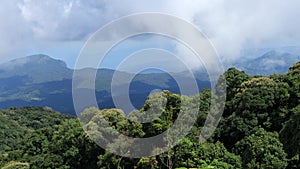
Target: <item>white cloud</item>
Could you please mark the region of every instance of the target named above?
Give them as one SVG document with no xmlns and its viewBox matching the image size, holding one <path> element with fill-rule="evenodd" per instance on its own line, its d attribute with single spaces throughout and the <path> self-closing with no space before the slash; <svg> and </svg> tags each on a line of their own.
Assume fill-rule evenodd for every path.
<svg viewBox="0 0 300 169">
<path fill-rule="evenodd" d="M 198 24 L 205 28 L 204 30 L 215 45 L 220 54 L 224 56 L 228 59 L 234 59 L 238 58 L 242 49 L 249 47 L 259 48 L 274 44 L 289 45 L 295 45 L 295 41 L 292 41 L 291 36 L 294 40 L 300 38 L 300 21 L 294 17 L 299 16 L 300 12 L 296 7 L 300 5 L 300 1 L 289 0 L 291 1 L 268 0 L 264 1 L 255 0 L 253 1 L 224 1 L 221 5 L 217 5 L 213 10 L 205 10 L 194 15 L 194 19 L 198 20 Z M 215 0 L 211 3 L 217 2 Z"/>
<path fill-rule="evenodd" d="M 3 0 L 0 9 L 0 17 L 1 21 L 0 28 L 0 61 L 5 60 L 9 57 L 23 56 L 35 50 L 43 52 L 43 48 L 47 48 L 47 46 L 41 46 L 40 44 L 54 43 L 63 41 L 68 42 L 80 41 L 84 42 L 92 33 L 102 26 L 119 17 L 139 12 L 161 12 L 174 15 L 185 19 L 197 25 L 209 38 L 215 46 L 219 54 L 223 56 L 223 60 L 231 62 L 239 58 L 241 51 L 245 48 L 257 48 L 277 46 L 285 46 L 296 45 L 300 46 L 298 39 L 300 39 L 300 20 L 296 17 L 300 16 L 300 10 L 297 9 L 300 5 L 300 1 L 296 0 L 288 0 L 284 1 L 278 0 L 253 0 L 243 1 L 233 0 L 229 1 L 223 0 L 212 0 L 208 1 L 200 0 L 189 0 L 185 1 L 177 0 L 169 0 L 161 1 L 157 0 L 149 1 L 130 0 L 126 1 L 122 0 L 46 0 L 42 1 L 38 0 Z M 128 25 L 127 29 L 132 28 Z"/>
</svg>

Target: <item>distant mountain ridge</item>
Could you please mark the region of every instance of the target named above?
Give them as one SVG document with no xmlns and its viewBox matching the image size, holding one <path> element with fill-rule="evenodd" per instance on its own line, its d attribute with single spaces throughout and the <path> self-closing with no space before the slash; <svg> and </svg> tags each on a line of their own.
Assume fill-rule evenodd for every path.
<svg viewBox="0 0 300 169">
<path fill-rule="evenodd" d="M 15 76 L 20 76 L 18 77 L 27 76 L 27 81 L 23 82 L 26 83 L 40 83 L 52 81 L 56 81 L 65 79 L 69 79 L 72 77 L 72 73 L 73 71 L 71 69 L 67 68 L 66 63 L 60 60 L 57 60 L 50 57 L 49 56 L 40 54 L 41 55 L 33 55 L 21 58 L 15 59 L 0 65 L 0 78 L 9 78 Z"/>
<path fill-rule="evenodd" d="M 27 57 L 15 59 L 6 63 L 0 64 L 0 108 L 5 109 L 11 107 L 36 106 L 48 106 L 63 113 L 74 114 L 72 95 L 72 82 L 73 70 L 68 68 L 64 62 L 60 60 L 54 59 L 46 55 L 33 55 Z M 134 77 L 130 85 L 130 90 L 129 92 L 132 103 L 138 108 L 143 105 L 149 93 L 154 89 L 169 90 L 175 93 L 180 93 L 179 88 L 175 80 L 167 73 L 159 73 L 139 74 L 135 75 L 125 72 L 119 72 L 122 76 L 118 83 L 120 86 L 125 85 L 123 81 L 134 75 Z M 97 72 L 95 82 L 97 100 L 100 108 L 110 108 L 114 107 L 111 95 L 111 83 L 115 70 L 107 69 L 98 69 Z M 197 78 L 198 85 L 200 91 L 204 88 L 210 88 L 210 84 L 207 80 L 207 77 L 202 76 Z M 79 75 L 83 79 L 88 75 L 96 70 L 89 68 L 79 70 Z M 188 77 L 183 73 L 178 73 L 175 76 L 183 81 L 188 85 L 190 81 L 190 77 Z M 117 91 L 117 97 L 124 98 L 124 91 Z M 81 89 L 79 85 L 77 89 Z"/>
<path fill-rule="evenodd" d="M 73 70 L 67 67 L 65 62 L 60 60 L 54 59 L 46 55 L 34 55 L 22 58 L 15 59 L 6 63 L 0 64 L 0 108 L 4 109 L 12 107 L 35 106 L 48 106 L 63 113 L 75 114 L 73 105 L 72 94 L 72 82 Z M 182 80 L 186 86 L 191 85 L 191 77 L 185 72 L 175 73 L 173 78 L 167 73 L 157 73 L 139 74 L 135 75 L 125 72 L 117 72 L 122 74 L 121 78 L 118 83 L 119 86 L 126 85 L 121 81 L 132 76 L 134 76 L 129 89 L 130 98 L 136 108 L 138 108 L 143 105 L 149 93 L 155 89 L 166 90 L 176 93 L 180 93 L 180 89 L 174 78 Z M 234 66 L 252 75 L 267 75 L 277 73 L 282 74 L 287 72 L 289 67 L 300 59 L 300 57 L 297 55 L 275 51 L 271 51 L 255 59 L 242 61 L 237 62 Z M 97 98 L 96 98 L 100 108 L 110 108 L 114 107 L 111 94 L 111 83 L 115 70 L 107 69 L 98 69 L 96 74 L 95 85 L 96 89 L 95 93 Z M 210 87 L 209 77 L 207 73 L 202 71 L 196 71 L 195 74 L 199 91 Z M 85 79 L 85 76 L 90 74 L 91 71 L 95 71 L 95 69 L 88 68 L 80 70 L 79 76 Z M 117 97 L 124 98 L 125 91 L 117 91 Z M 188 93 L 192 95 L 197 93 Z M 81 86 L 77 86 L 79 90 Z"/>
<path fill-rule="evenodd" d="M 234 66 L 240 69 L 245 71 L 247 74 L 254 75 L 263 75 L 278 74 L 282 74 L 287 73 L 289 67 L 293 64 L 300 60 L 300 55 L 293 54 L 276 50 L 272 50 L 268 52 L 257 58 L 244 60 L 237 62 Z"/>
</svg>

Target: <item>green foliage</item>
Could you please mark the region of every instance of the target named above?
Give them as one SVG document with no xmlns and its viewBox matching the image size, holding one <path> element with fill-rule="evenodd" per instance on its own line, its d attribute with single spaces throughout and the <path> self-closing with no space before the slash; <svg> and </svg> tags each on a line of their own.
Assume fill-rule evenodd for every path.
<svg viewBox="0 0 300 169">
<path fill-rule="evenodd" d="M 81 125 L 77 119 L 70 119 L 63 122 L 59 125 L 52 127 L 47 127 L 39 129 L 33 132 L 26 136 L 21 144 L 21 148 L 17 151 L 13 151 L 8 153 L 8 159 L 12 159 L 18 161 L 25 161 L 29 163 L 32 169 L 47 168 L 84 168 L 82 167 L 96 168 L 97 164 L 97 156 L 101 151 L 88 137 L 83 131 Z"/>
<path fill-rule="evenodd" d="M 208 114 L 208 112 L 210 109 L 211 102 L 212 96 L 212 91 L 207 89 L 205 90 L 203 90 L 199 95 L 197 99 L 197 96 L 194 98 L 193 99 L 194 102 L 198 101 L 199 103 L 199 109 L 198 118 L 196 123 L 195 126 L 199 127 L 203 126 Z"/>
<path fill-rule="evenodd" d="M 223 144 L 219 142 L 215 143 L 206 143 L 200 144 L 202 143 L 192 141 L 186 138 L 185 138 L 180 141 L 181 142 L 171 150 L 158 156 L 141 158 L 138 163 L 138 168 L 151 168 L 155 169 L 162 168 L 205 168 L 210 167 L 223 168 L 230 169 L 241 168 L 241 162 L 240 157 L 233 154 L 227 151 Z"/>
<path fill-rule="evenodd" d="M 244 71 L 240 71 L 234 68 L 230 68 L 221 76 L 224 76 L 226 80 L 226 87 L 227 85 L 226 94 L 226 106 L 224 111 L 223 116 L 228 116 L 236 109 L 235 105 L 234 100 L 235 95 L 239 92 L 242 83 L 251 79 L 251 76 L 247 75 Z"/>
<path fill-rule="evenodd" d="M 98 110 L 95 108 L 88 108 L 82 113 L 80 118 L 88 135 L 99 143 L 100 141 L 102 146 L 106 147 L 108 150 L 112 150 L 116 153 L 126 154 L 131 152 L 130 149 L 133 149 L 135 143 L 126 141 L 121 138 L 118 138 L 119 134 L 122 134 L 133 137 L 142 137 L 144 134 L 141 124 L 130 120 L 126 118 L 124 112 L 118 109 L 110 109 Z M 97 163 L 100 168 L 120 168 L 120 166 L 127 167 L 131 167 L 136 160 L 132 160 L 127 158 L 120 157 L 108 151 L 104 152 L 106 153 L 98 155 L 98 161 Z M 120 145 L 123 145 L 123 147 L 128 147 L 128 149 L 119 149 Z"/>
<path fill-rule="evenodd" d="M 35 130 L 45 127 L 51 127 L 55 125 L 59 124 L 65 119 L 69 118 L 71 116 L 63 115 L 48 108 L 34 107 L 25 107 L 20 109 L 16 108 L 5 110 L 0 111 L 0 151 L 8 151 L 15 150 L 20 148 L 21 142 L 27 134 L 29 134 Z"/>
<path fill-rule="evenodd" d="M 292 109 L 292 114 L 290 120 L 287 121 L 285 125 L 285 126 L 280 133 L 280 139 L 281 141 L 284 145 L 284 149 L 287 154 L 288 159 L 289 158 L 291 162 L 290 167 L 300 168 L 300 162 L 299 158 L 300 154 L 300 105 Z"/>
<path fill-rule="evenodd" d="M 227 147 L 231 149 L 235 143 L 241 139 L 245 136 L 249 135 L 252 130 L 256 130 L 257 127 L 261 127 L 269 131 L 279 131 L 283 128 L 283 123 L 288 119 L 289 115 L 286 106 L 290 95 L 288 93 L 288 87 L 287 83 L 280 81 L 273 76 L 274 80 L 270 78 L 266 77 L 259 77 L 246 81 L 241 84 L 239 89 L 234 97 L 230 102 L 234 104 L 235 106 L 231 115 L 223 119 L 220 125 L 220 134 L 221 140 Z"/>
<path fill-rule="evenodd" d="M 118 109 L 105 109 L 100 111 L 95 108 L 88 108 L 90 109 L 86 109 L 81 115 L 80 118 L 82 123 L 85 130 L 88 134 L 91 137 L 95 140 L 103 142 L 105 144 L 109 144 L 111 140 L 106 140 L 106 134 L 110 134 L 112 138 L 116 137 L 117 136 L 121 133 L 128 136 L 135 137 L 140 137 L 144 135 L 141 124 L 134 121 L 129 120 L 125 115 L 123 111 Z M 102 125 L 97 125 L 100 124 Z"/>
<path fill-rule="evenodd" d="M 84 110 L 80 117 L 81 125 L 78 119 L 63 115 L 48 108 L 25 107 L 21 109 L 13 108 L 6 110 L 0 110 L 0 168 L 52 168 L 69 169 L 73 168 L 108 169 L 138 168 L 145 169 L 198 168 L 202 169 L 215 168 L 229 169 L 234 168 L 299 168 L 300 144 L 300 93 L 299 89 L 300 61 L 292 66 L 287 75 L 279 75 L 275 74 L 268 77 L 258 76 L 250 76 L 232 67 L 221 76 L 226 78 L 227 94 L 224 116 L 213 138 L 209 138 L 210 142 L 200 143 L 199 138 L 206 135 L 202 133 L 204 122 L 215 123 L 220 112 L 216 109 L 222 105 L 218 104 L 211 108 L 211 102 L 217 102 L 219 98 L 209 90 L 203 90 L 200 94 L 193 96 L 182 96 L 165 90 L 160 93 L 155 93 L 149 96 L 144 106 L 126 116 L 122 110 L 116 109 L 109 109 L 99 110 L 93 107 Z M 118 135 L 121 134 L 136 138 L 145 138 L 157 135 L 166 131 L 174 124 L 176 119 L 181 126 L 170 131 L 164 140 L 168 145 L 172 144 L 182 126 L 186 123 L 196 121 L 187 136 L 181 139 L 178 144 L 164 153 L 156 156 L 131 159 L 113 154 L 118 153 L 129 155 L 136 150 L 134 139 L 128 140 Z M 97 146 L 93 141 L 100 143 L 105 146 L 106 150 Z M 198 117 L 189 114 L 188 112 L 197 111 Z M 138 122 L 142 117 L 149 121 L 142 123 Z M 143 150 L 149 150 L 154 148 L 150 145 Z M 154 151 L 160 151 L 162 147 L 156 147 Z M 226 92 L 221 90 L 217 87 L 217 92 Z M 212 112 L 208 117 L 208 111 Z"/>
<path fill-rule="evenodd" d="M 179 94 L 174 94 L 168 91 L 163 91 L 163 95 L 166 99 L 166 103 L 164 104 L 166 105 L 159 109 L 155 108 L 158 103 L 157 102 L 155 97 L 149 97 L 144 106 L 142 107 L 141 112 L 146 111 L 151 114 L 153 110 L 154 111 L 159 111 L 160 115 L 151 122 L 149 123 L 145 123 L 143 126 L 143 130 L 146 134 L 145 137 L 148 137 L 156 135 L 163 132 L 169 128 L 176 119 L 181 108 L 182 108 L 181 103 L 182 96 L 178 95 Z M 152 108 L 149 112 L 150 107 L 154 107 L 154 109 Z M 154 113 L 157 114 L 157 113 L 158 112 Z M 157 106 L 160 107 L 162 106 Z"/>
<path fill-rule="evenodd" d="M 173 159 L 175 168 L 176 167 L 180 167 L 195 168 L 200 166 L 203 167 L 208 167 L 208 166 L 220 168 L 241 168 L 241 162 L 240 157 L 239 157 L 228 151 L 227 150 L 222 143 L 218 142 L 214 143 L 210 143 L 206 142 L 206 143 L 193 142 L 186 138 L 183 138 L 180 143 L 173 149 L 174 153 Z"/>
<path fill-rule="evenodd" d="M 300 104 L 300 62 L 296 62 L 292 67 L 290 67 L 287 75 L 288 79 L 288 82 L 290 86 L 290 94 L 291 96 L 289 100 L 290 102 L 291 107 L 294 107 Z"/>
<path fill-rule="evenodd" d="M 12 161 L 6 164 L 6 165 L 1 168 L 3 169 L 30 169 L 30 165 L 28 163 L 22 162 L 18 162 Z"/>
<path fill-rule="evenodd" d="M 235 153 L 241 155 L 243 164 L 243 168 L 251 168 L 255 169 L 266 168 L 285 168 L 287 165 L 286 154 L 283 150 L 283 146 L 279 139 L 278 133 L 274 132 L 275 133 L 265 131 L 263 128 L 259 128 L 254 132 L 250 135 L 245 137 L 240 141 L 236 143 L 234 150 Z"/>
</svg>

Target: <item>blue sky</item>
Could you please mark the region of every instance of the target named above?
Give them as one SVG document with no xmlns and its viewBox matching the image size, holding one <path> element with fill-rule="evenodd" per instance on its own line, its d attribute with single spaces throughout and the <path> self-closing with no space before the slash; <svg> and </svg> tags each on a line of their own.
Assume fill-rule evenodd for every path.
<svg viewBox="0 0 300 169">
<path fill-rule="evenodd" d="M 300 44 L 300 19 L 299 0 L 249 0 L 245 1 L 233 0 L 229 1 L 225 0 L 187 0 L 183 2 L 182 0 L 166 0 L 162 1 L 156 0 L 147 1 L 133 0 L 30 0 L 2 0 L 0 8 L 0 63 L 19 57 L 23 57 L 28 55 L 42 53 L 66 61 L 69 67 L 73 67 L 81 49 L 87 40 L 96 30 L 118 18 L 135 13 L 146 12 L 160 12 L 176 16 L 184 19 L 194 24 L 205 33 L 214 46 L 224 62 L 229 63 L 245 57 L 245 51 L 260 48 L 269 48 L 288 49 L 281 47 L 294 46 L 293 52 L 300 52 L 299 48 Z M 179 53 L 188 60 L 189 53 L 182 52 L 173 41 L 155 37 L 145 39 L 141 37 L 141 39 L 130 39 L 121 45 L 109 58 L 105 66 L 112 67 L 120 60 L 119 55 L 129 53 L 144 48 L 160 48 Z M 247 56 L 256 57 L 250 54 Z"/>
</svg>

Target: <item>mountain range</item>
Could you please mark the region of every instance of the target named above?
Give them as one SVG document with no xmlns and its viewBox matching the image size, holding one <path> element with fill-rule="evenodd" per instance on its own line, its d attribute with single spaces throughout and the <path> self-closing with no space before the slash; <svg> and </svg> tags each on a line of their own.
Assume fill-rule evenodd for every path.
<svg viewBox="0 0 300 169">
<path fill-rule="evenodd" d="M 74 70 L 67 67 L 65 62 L 60 60 L 54 59 L 46 55 L 41 54 L 15 59 L 0 65 L 0 109 L 6 109 L 12 107 L 37 106 L 45 107 L 47 106 L 63 113 L 75 115 L 72 97 L 72 78 Z M 97 73 L 95 83 L 95 92 L 97 101 L 100 108 L 113 108 L 114 105 L 111 94 L 111 83 L 113 75 L 117 72 L 125 79 L 134 76 L 129 87 L 129 93 L 131 101 L 136 108 L 140 108 L 144 103 L 150 93 L 155 89 L 166 90 L 176 93 L 180 93 L 179 87 L 175 79 L 179 79 L 185 83 L 184 85 L 191 85 L 191 77 L 185 72 L 172 73 L 172 77 L 169 73 L 147 73 L 133 74 L 126 72 L 122 72 L 110 69 L 96 69 Z M 260 57 L 250 60 L 240 60 L 233 65 L 237 68 L 243 70 L 247 73 L 254 75 L 258 74 L 263 75 L 267 75 L 277 73 L 287 73 L 288 67 L 300 59 L 300 57 L 293 54 L 275 51 L 269 51 Z M 202 71 L 195 71 L 194 74 L 198 86 L 198 90 L 201 91 L 205 88 L 211 88 L 208 75 Z M 92 71 L 96 71 L 88 67 L 87 69 L 78 70 L 82 76 L 88 75 Z M 116 96 L 121 98 L 125 95 L 124 91 L 118 91 Z M 124 85 L 121 79 L 120 86 Z M 197 94 L 191 92 L 190 95 Z"/>
<path fill-rule="evenodd" d="M 16 59 L 0 65 L 0 109 L 6 109 L 12 107 L 37 106 L 47 107 L 48 106 L 60 112 L 74 115 L 74 110 L 72 96 L 72 82 L 73 70 L 67 67 L 64 61 L 54 59 L 46 55 L 39 54 Z M 167 73 L 143 73 L 134 75 L 127 72 L 119 72 L 124 79 L 134 76 L 129 88 L 130 99 L 136 108 L 140 108 L 144 103 L 149 93 L 156 89 L 165 90 L 169 90 L 175 93 L 180 93 L 179 88 L 174 78 Z M 96 98 L 100 108 L 112 108 L 114 106 L 111 94 L 111 84 L 112 78 L 116 70 L 106 69 L 98 69 L 95 82 L 95 90 Z M 210 84 L 208 81 L 208 77 L 203 74 L 196 79 L 200 91 L 204 88 L 210 88 Z M 183 71 L 179 73 L 175 73 L 176 78 L 186 83 L 183 85 L 189 85 L 191 77 L 187 76 Z M 96 71 L 89 68 L 79 70 L 79 75 L 85 76 L 90 74 L 91 71 Z M 117 97 L 124 97 L 124 91 L 117 91 Z M 121 82 L 117 85 L 126 85 Z"/>
<path fill-rule="evenodd" d="M 262 75 L 264 76 L 272 74 L 282 74 L 287 73 L 289 67 L 296 62 L 300 60 L 300 55 L 299 55 L 292 53 L 285 52 L 278 50 L 272 50 L 268 52 L 257 58 L 253 59 L 249 59 L 239 60 L 232 66 L 239 68 L 237 69 L 244 70 L 247 74 L 254 75 Z"/>
</svg>

